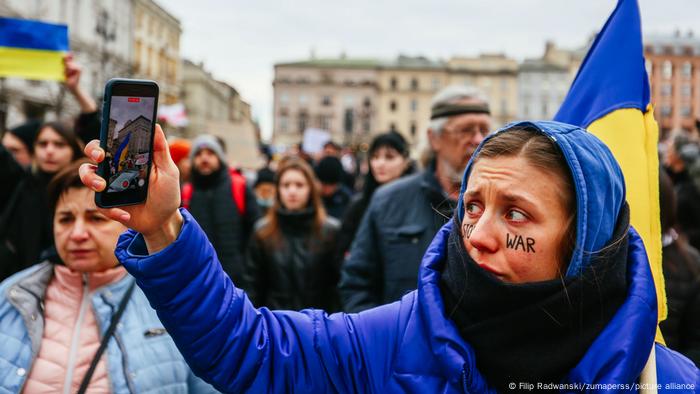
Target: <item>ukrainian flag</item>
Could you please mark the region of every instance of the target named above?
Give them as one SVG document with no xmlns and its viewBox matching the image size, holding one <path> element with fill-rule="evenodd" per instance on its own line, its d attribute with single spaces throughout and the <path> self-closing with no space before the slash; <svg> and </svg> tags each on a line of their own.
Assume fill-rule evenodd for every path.
<svg viewBox="0 0 700 394">
<path fill-rule="evenodd" d="M 559 111 L 554 120 L 582 126 L 604 141 L 614 154 L 624 173 L 628 200 L 631 211 L 631 223 L 643 239 L 654 276 L 658 303 L 659 321 L 665 319 L 667 314 L 665 288 L 662 272 L 658 174 L 658 127 L 653 115 L 653 109 L 650 103 L 650 88 L 643 55 L 642 33 L 639 8 L 636 0 L 619 0 L 615 9 L 598 35 L 586 56 Z"/>
<path fill-rule="evenodd" d="M 35 21 L 0 17 L 0 77 L 19 77 L 38 80 L 64 80 L 64 70 L 63 59 L 69 48 L 67 26 Z"/>
<path fill-rule="evenodd" d="M 125 160 L 128 154 L 128 146 L 130 139 L 131 131 L 125 138 L 119 146 L 113 159 L 113 167 L 121 171 Z"/>
</svg>

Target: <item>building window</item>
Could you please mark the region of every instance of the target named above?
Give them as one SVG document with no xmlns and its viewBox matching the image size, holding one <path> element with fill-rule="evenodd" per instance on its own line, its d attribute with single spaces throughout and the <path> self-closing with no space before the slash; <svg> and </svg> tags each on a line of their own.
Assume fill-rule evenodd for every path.
<svg viewBox="0 0 700 394">
<path fill-rule="evenodd" d="M 687 117 L 691 115 L 691 109 L 689 105 L 685 105 L 681 107 L 680 115 L 684 117 Z"/>
<path fill-rule="evenodd" d="M 661 106 L 661 116 L 664 117 L 670 117 L 672 112 L 671 106 L 669 105 L 665 105 Z"/>
<path fill-rule="evenodd" d="M 692 64 L 689 62 L 687 61 L 683 64 L 682 69 L 682 74 L 684 78 L 690 78 L 692 75 Z"/>
<path fill-rule="evenodd" d="M 411 110 L 412 112 L 416 112 L 418 108 L 418 101 L 416 99 L 412 99 L 410 105 Z"/>
<path fill-rule="evenodd" d="M 354 118 L 353 109 L 351 108 L 346 108 L 344 116 L 344 132 L 348 134 L 352 133 L 354 126 Z"/>
<path fill-rule="evenodd" d="M 289 103 L 289 94 L 285 92 L 280 94 L 280 103 L 281 105 L 285 105 Z"/>
<path fill-rule="evenodd" d="M 413 90 L 415 91 L 419 89 L 419 85 L 418 80 L 417 78 L 412 78 L 411 81 L 411 90 Z"/>
<path fill-rule="evenodd" d="M 371 101 L 369 97 L 365 97 L 363 101 L 363 105 L 365 108 L 369 108 L 371 105 Z"/>
<path fill-rule="evenodd" d="M 371 128 L 370 120 L 368 116 L 367 116 L 363 118 L 362 124 L 363 132 L 368 133 L 370 132 Z"/>
<path fill-rule="evenodd" d="M 391 100 L 389 106 L 389 108 L 391 112 L 395 112 L 397 109 L 397 104 L 395 100 Z"/>
<path fill-rule="evenodd" d="M 393 90 L 397 90 L 398 85 L 398 81 L 397 81 L 396 77 L 392 77 L 390 81 L 390 89 Z"/>
<path fill-rule="evenodd" d="M 331 125 L 331 117 L 327 115 L 320 115 L 319 118 L 319 124 L 320 128 L 325 130 L 330 131 Z"/>
<path fill-rule="evenodd" d="M 301 111 L 299 114 L 298 119 L 298 129 L 299 133 L 303 133 L 306 129 L 308 124 L 308 115 L 305 111 Z"/>
<path fill-rule="evenodd" d="M 300 94 L 299 97 L 299 104 L 302 105 L 306 105 L 308 102 L 308 96 L 304 94 Z"/>
<path fill-rule="evenodd" d="M 501 92 L 506 92 L 508 89 L 508 82 L 506 79 L 502 79 L 500 82 L 500 86 Z"/>
<path fill-rule="evenodd" d="M 432 88 L 433 90 L 437 90 L 440 89 L 441 84 L 440 83 L 440 79 L 438 78 L 433 78 L 432 81 Z"/>
<path fill-rule="evenodd" d="M 410 127 L 410 134 L 412 138 L 415 138 L 417 131 L 417 126 L 415 122 L 411 122 Z"/>
<path fill-rule="evenodd" d="M 671 96 L 672 94 L 672 85 L 670 84 L 663 84 L 661 87 L 661 95 L 664 96 Z"/>
<path fill-rule="evenodd" d="M 671 62 L 667 60 L 662 63 L 662 77 L 665 79 L 669 79 L 672 77 L 673 73 L 673 67 Z"/>
<path fill-rule="evenodd" d="M 350 95 L 348 95 L 344 97 L 344 105 L 347 107 L 353 107 L 354 105 L 354 96 Z"/>
<path fill-rule="evenodd" d="M 280 127 L 279 128 L 280 132 L 285 133 L 288 131 L 288 118 L 285 116 L 279 118 Z"/>
<path fill-rule="evenodd" d="M 681 95 L 684 97 L 690 97 L 692 92 L 691 86 L 690 83 L 686 83 L 681 86 Z"/>
<path fill-rule="evenodd" d="M 323 95 L 322 98 L 321 102 L 322 106 L 331 106 L 332 102 L 331 96 L 327 95 Z"/>
</svg>

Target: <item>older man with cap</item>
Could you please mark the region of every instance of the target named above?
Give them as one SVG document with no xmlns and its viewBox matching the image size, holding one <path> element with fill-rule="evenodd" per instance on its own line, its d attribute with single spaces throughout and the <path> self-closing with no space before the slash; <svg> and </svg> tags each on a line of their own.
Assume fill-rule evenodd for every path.
<svg viewBox="0 0 700 394">
<path fill-rule="evenodd" d="M 476 89 L 465 86 L 450 86 L 437 93 L 432 102 L 428 139 L 433 156 L 432 160 L 422 172 L 399 180 L 377 190 L 373 196 L 341 271 L 340 292 L 345 312 L 358 312 L 379 305 L 397 300 L 405 293 L 416 288 L 418 271 L 421 258 L 437 230 L 452 216 L 460 186 L 461 176 L 472 154 L 490 129 L 490 113 L 487 101 Z"/>
</svg>

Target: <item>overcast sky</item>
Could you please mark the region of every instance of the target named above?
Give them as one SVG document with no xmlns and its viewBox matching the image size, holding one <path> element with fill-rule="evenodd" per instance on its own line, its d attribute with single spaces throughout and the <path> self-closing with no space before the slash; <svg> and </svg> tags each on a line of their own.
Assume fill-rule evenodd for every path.
<svg viewBox="0 0 700 394">
<path fill-rule="evenodd" d="M 140 97 L 140 101 L 136 103 L 128 101 L 129 97 L 125 96 L 113 96 L 111 101 L 110 114 L 110 118 L 116 120 L 115 133 L 121 130 L 126 122 L 130 120 L 133 120 L 140 116 L 144 116 L 146 119 L 151 120 L 153 116 L 154 97 Z"/>
<path fill-rule="evenodd" d="M 580 47 L 592 33 L 600 29 L 616 4 L 615 0 L 564 1 L 560 0 L 508 0 L 484 1 L 452 0 L 434 1 L 418 0 L 346 1 L 308 0 L 285 1 L 261 0 L 256 1 L 226 0 L 157 0 L 182 22 L 181 56 L 196 62 L 202 61 L 214 77 L 232 84 L 253 107 L 253 114 L 260 122 L 264 137 L 270 136 L 272 125 L 272 93 L 273 65 L 278 62 L 307 59 L 313 49 L 317 57 L 338 57 L 342 51 L 349 57 L 370 57 L 393 58 L 400 54 L 446 59 L 454 55 L 474 56 L 484 52 L 502 52 L 519 60 L 528 57 L 538 57 L 543 53 L 545 40 L 551 39 L 562 47 Z M 700 0 L 639 0 L 644 33 L 671 33 L 678 28 L 684 32 L 694 27 L 700 35 Z"/>
</svg>

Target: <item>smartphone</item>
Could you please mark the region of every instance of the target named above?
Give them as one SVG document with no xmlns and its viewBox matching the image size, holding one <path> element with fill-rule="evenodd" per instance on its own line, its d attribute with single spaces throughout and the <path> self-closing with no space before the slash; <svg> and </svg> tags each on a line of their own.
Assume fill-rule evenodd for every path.
<svg viewBox="0 0 700 394">
<path fill-rule="evenodd" d="M 100 144 L 105 153 L 105 158 L 98 167 L 97 172 L 106 182 L 106 188 L 101 192 L 95 194 L 95 204 L 102 208 L 139 204 L 147 199 L 148 183 L 152 161 L 155 126 L 159 88 L 156 82 L 147 80 L 120 79 L 116 78 L 108 81 L 105 88 L 100 137 Z"/>
</svg>

